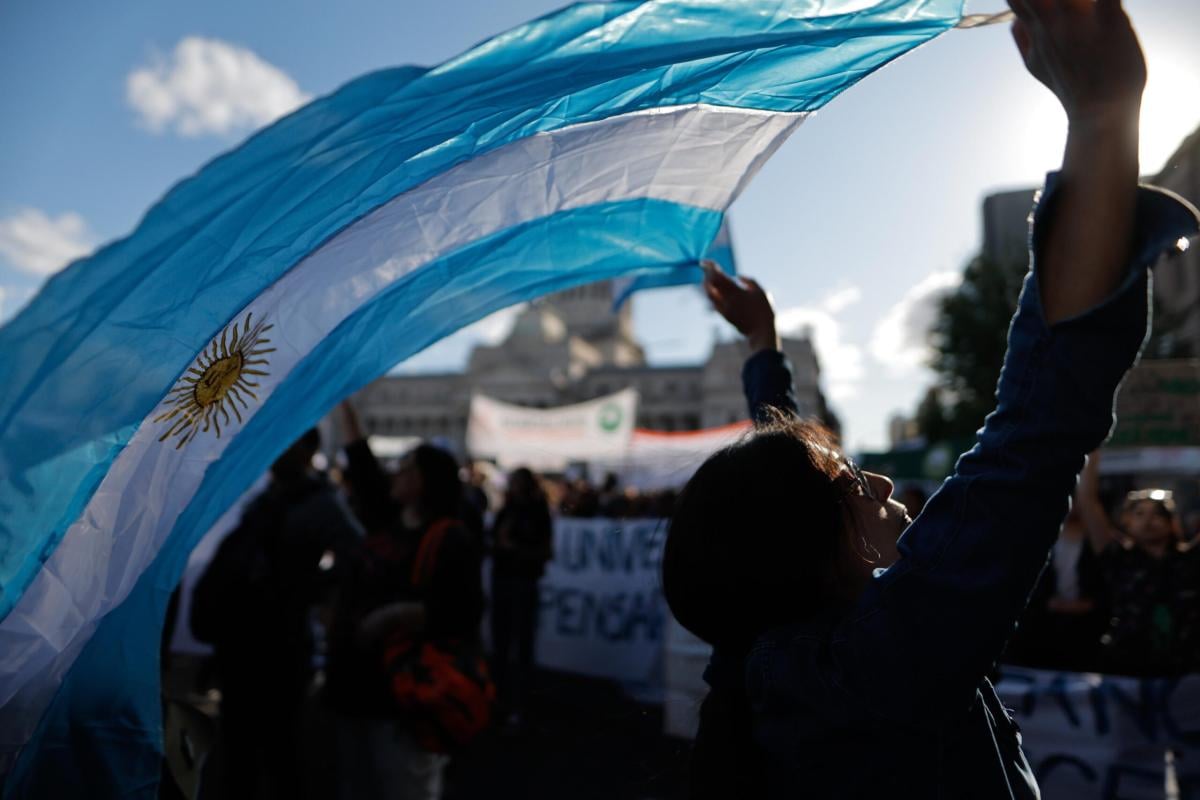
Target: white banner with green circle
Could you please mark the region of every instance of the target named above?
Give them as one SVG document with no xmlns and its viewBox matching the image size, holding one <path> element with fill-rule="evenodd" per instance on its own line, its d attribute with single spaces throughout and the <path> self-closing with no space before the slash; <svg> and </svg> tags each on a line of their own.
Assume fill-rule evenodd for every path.
<svg viewBox="0 0 1200 800">
<path fill-rule="evenodd" d="M 636 390 L 628 389 L 583 403 L 546 409 L 525 407 L 502 402 L 480 394 L 472 395 L 467 432 L 467 447 L 473 458 L 492 459 L 504 467 L 523 465 L 540 470 L 561 471 L 571 464 L 626 456 L 636 420 L 638 397 Z"/>
</svg>

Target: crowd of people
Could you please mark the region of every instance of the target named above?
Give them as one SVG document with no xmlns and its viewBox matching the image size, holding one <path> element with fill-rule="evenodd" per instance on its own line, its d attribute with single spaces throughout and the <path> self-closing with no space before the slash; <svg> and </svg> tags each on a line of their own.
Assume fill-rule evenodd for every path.
<svg viewBox="0 0 1200 800">
<path fill-rule="evenodd" d="M 679 622 L 713 646 L 693 760 L 692 793 L 698 797 L 1037 797 L 1038 790 L 1016 729 L 988 678 L 1001 658 L 1037 666 L 1161 676 L 1200 669 L 1200 550 L 1185 542 L 1168 492 L 1133 492 L 1113 515 L 1099 501 L 1097 448 L 1111 427 L 1112 398 L 1146 331 L 1146 272 L 1163 249 L 1194 230 L 1196 220 L 1173 199 L 1137 187 L 1136 111 L 1145 77 L 1141 51 L 1119 3 L 1014 2 L 1016 39 L 1030 71 L 1057 93 L 1072 120 L 1063 172 L 1052 181 L 1034 222 L 1035 263 L 1012 326 L 995 411 L 953 475 L 933 497 L 901 496 L 887 477 L 861 471 L 820 426 L 798 419 L 790 366 L 781 351 L 770 300 L 758 283 L 709 271 L 705 286 L 714 308 L 747 337 L 751 352 L 742 376 L 754 432 L 709 458 L 680 493 L 638 494 L 607 478 L 600 486 L 514 470 L 498 502 L 444 450 L 421 444 L 389 472 L 375 459 L 351 406 L 342 407 L 349 439 L 339 486 L 311 468 L 319 439 L 313 430 L 279 457 L 269 486 L 222 544 L 192 597 L 192 631 L 214 645 L 230 796 L 256 797 L 267 783 L 278 797 L 298 797 L 299 748 L 288 734 L 321 666 L 320 696 L 335 729 L 339 797 L 438 798 L 449 758 L 491 724 L 519 725 L 532 680 L 540 579 L 552 554 L 552 515 L 671 518 L 662 566 L 663 594 Z M 492 649 L 484 653 L 480 627 L 489 601 Z M 483 569 L 489 553 L 491 594 L 485 599 Z"/>
<path fill-rule="evenodd" d="M 192 593 L 190 623 L 194 636 L 213 645 L 223 747 L 223 797 L 301 797 L 300 715 L 314 689 L 333 726 L 337 796 L 347 798 L 439 798 L 449 757 L 493 723 L 518 727 L 531 680 L 538 607 L 538 584 L 552 549 L 551 510 L 538 478 L 526 468 L 511 472 L 500 507 L 488 511 L 488 495 L 466 480 L 454 455 L 431 445 L 419 445 L 389 471 L 375 458 L 351 405 L 341 409 L 350 440 L 337 482 L 312 467 L 320 437 L 315 428 L 294 444 L 273 464 L 269 486 L 249 504 L 236 528 L 225 537 Z M 481 629 L 485 606 L 482 565 L 490 553 L 491 653 L 483 652 Z"/>
<path fill-rule="evenodd" d="M 673 510 L 678 491 L 671 489 L 663 489 L 655 491 L 642 491 L 632 487 L 622 487 L 617 477 L 609 473 L 598 486 L 585 479 L 545 478 L 546 490 L 553 507 L 562 516 L 589 518 L 598 517 L 619 519 L 646 518 L 668 518 Z"/>
<path fill-rule="evenodd" d="M 1075 494 L 1073 506 L 1051 551 L 1049 564 L 1031 597 L 1005 656 L 1009 662 L 1041 668 L 1146 676 L 1175 675 L 1200 671 L 1200 547 L 1185 535 L 1171 490 L 1147 489 L 1127 493 L 1114 514 L 1109 514 L 1099 491 L 1100 452 L 1090 455 Z"/>
</svg>

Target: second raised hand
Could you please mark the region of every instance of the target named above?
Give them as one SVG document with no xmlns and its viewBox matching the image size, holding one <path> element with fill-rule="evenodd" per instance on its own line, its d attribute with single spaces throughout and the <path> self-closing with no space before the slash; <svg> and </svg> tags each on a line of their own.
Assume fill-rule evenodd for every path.
<svg viewBox="0 0 1200 800">
<path fill-rule="evenodd" d="M 701 263 L 706 273 L 704 289 L 714 309 L 746 337 L 752 352 L 769 349 L 780 350 L 780 342 L 775 326 L 775 313 L 769 296 L 757 282 L 750 278 L 732 278 L 721 271 L 714 262 L 706 261 Z"/>
</svg>

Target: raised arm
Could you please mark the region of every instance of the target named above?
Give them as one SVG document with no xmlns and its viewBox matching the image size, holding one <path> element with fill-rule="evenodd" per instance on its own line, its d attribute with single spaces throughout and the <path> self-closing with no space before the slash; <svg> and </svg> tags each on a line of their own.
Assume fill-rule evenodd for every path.
<svg viewBox="0 0 1200 800">
<path fill-rule="evenodd" d="M 1136 132 L 1138 100 L 1144 76 L 1138 44 L 1119 3 L 1087 0 L 1028 0 L 1012 3 L 1018 12 L 1017 39 L 1031 70 L 1055 90 L 1072 118 L 1064 172 L 1049 179 L 1032 228 L 1033 265 L 1009 332 L 1008 349 L 997 392 L 997 405 L 970 451 L 899 542 L 900 560 L 868 586 L 851 616 L 836 631 L 831 650 L 832 685 L 856 687 L 851 696 L 869 698 L 868 713 L 938 724 L 970 707 L 978 687 L 1001 654 L 1061 528 L 1084 456 L 1104 441 L 1112 425 L 1114 391 L 1138 353 L 1147 328 L 1147 270 L 1164 250 L 1198 230 L 1195 212 L 1166 194 L 1136 188 Z"/>
<path fill-rule="evenodd" d="M 368 531 L 372 532 L 392 521 L 396 512 L 390 493 L 390 483 L 387 474 L 371 450 L 356 409 L 347 398 L 339 405 L 346 437 L 347 477 L 355 494 L 358 510 Z"/>
<path fill-rule="evenodd" d="M 1087 311 L 1110 295 L 1127 272 L 1133 241 L 1138 174 L 1139 115 L 1147 68 L 1133 28 L 1119 0 L 1009 0 L 1017 18 L 1011 30 L 1029 72 L 1058 96 L 1069 119 L 1069 132 L 1059 184 L 1054 197 L 1055 213 L 1047 222 L 1040 263 L 1040 285 L 1046 322 L 1051 325 Z"/>
<path fill-rule="evenodd" d="M 791 415 L 799 414 L 791 367 L 781 350 L 781 343 L 775 327 L 775 315 L 769 296 L 755 280 L 748 278 L 731 278 L 719 270 L 713 262 L 706 262 L 704 288 L 713 308 L 745 336 L 751 352 L 742 372 L 743 387 L 751 419 L 758 423 L 770 421 L 772 408 Z"/>
<path fill-rule="evenodd" d="M 1096 450 L 1088 456 L 1075 493 L 1075 502 L 1094 553 L 1101 553 L 1112 543 L 1121 539 L 1121 532 L 1113 524 L 1101 501 L 1099 487 L 1099 477 L 1100 451 Z"/>
</svg>

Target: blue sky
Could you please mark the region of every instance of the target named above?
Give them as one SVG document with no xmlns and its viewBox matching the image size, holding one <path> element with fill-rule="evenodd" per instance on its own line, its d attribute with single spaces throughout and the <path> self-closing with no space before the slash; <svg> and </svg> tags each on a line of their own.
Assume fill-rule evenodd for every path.
<svg viewBox="0 0 1200 800">
<path fill-rule="evenodd" d="M 168 187 L 238 141 L 268 118 L 369 70 L 405 63 L 434 64 L 501 30 L 562 5 L 548 0 L 448 0 L 422 4 L 373 0 L 191 3 L 110 0 L 104 3 L 7 0 L 0 8 L 0 299 L 0 319 L 14 314 L 52 271 L 99 243 L 125 234 Z M 951 284 L 979 243 L 979 203 L 991 191 L 1035 184 L 1058 163 L 1065 123 L 1052 97 L 1024 73 L 1005 28 L 952 32 L 867 79 L 801 127 L 733 207 L 733 232 L 741 269 L 771 288 L 783 328 L 814 330 L 826 381 L 853 448 L 883 445 L 888 415 L 910 410 L 929 381 L 919 335 L 933 298 Z M 1154 173 L 1182 138 L 1200 124 L 1200 5 L 1193 0 L 1126 0 L 1149 56 L 1151 77 L 1144 116 L 1143 172 Z M 676 363 L 703 359 L 714 337 L 732 334 L 691 289 L 642 294 L 634 300 L 635 323 L 653 362 Z M 510 315 L 500 315 L 424 352 L 402 367 L 408 370 L 457 369 L 474 341 L 500 336 Z M 971 0 L 971 12 L 1001 11 L 1002 0 Z"/>
</svg>

